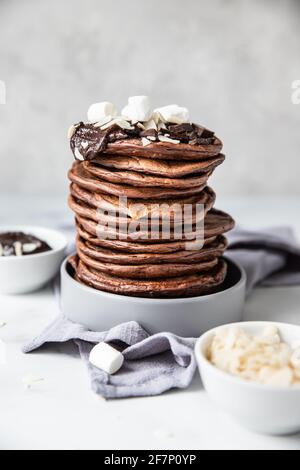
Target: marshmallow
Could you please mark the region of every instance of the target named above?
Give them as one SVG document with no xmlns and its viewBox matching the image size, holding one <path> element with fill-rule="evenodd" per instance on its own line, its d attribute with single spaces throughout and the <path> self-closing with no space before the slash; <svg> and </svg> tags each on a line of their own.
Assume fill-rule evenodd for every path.
<svg viewBox="0 0 300 470">
<path fill-rule="evenodd" d="M 124 357 L 122 353 L 118 351 L 108 344 L 104 342 L 98 344 L 91 350 L 89 358 L 90 363 L 96 367 L 104 371 L 109 374 L 113 374 L 117 372 L 122 366 L 124 361 Z"/>
<path fill-rule="evenodd" d="M 128 103 L 123 109 L 121 114 L 130 121 L 135 122 L 144 122 L 149 120 L 151 116 L 151 112 L 150 101 L 147 96 L 134 96 L 128 98 Z"/>
<path fill-rule="evenodd" d="M 154 110 L 155 116 L 160 115 L 163 121 L 176 124 L 181 124 L 187 122 L 189 122 L 189 112 L 187 108 L 178 106 L 179 105 L 173 104 L 172 105 L 168 105 L 163 107 L 158 108 Z"/>
<path fill-rule="evenodd" d="M 98 102 L 100 103 L 95 103 L 90 106 L 87 113 L 88 119 L 91 122 L 96 122 L 100 121 L 104 118 L 109 117 L 113 117 L 117 115 L 117 111 L 115 107 L 112 103 L 108 102 Z"/>
</svg>

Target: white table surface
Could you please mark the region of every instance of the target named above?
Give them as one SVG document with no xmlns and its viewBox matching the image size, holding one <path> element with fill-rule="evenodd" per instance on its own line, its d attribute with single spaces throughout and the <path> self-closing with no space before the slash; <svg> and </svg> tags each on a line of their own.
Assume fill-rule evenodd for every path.
<svg viewBox="0 0 300 470">
<path fill-rule="evenodd" d="M 197 374 L 189 389 L 182 391 L 172 391 L 156 397 L 114 400 L 106 400 L 93 394 L 90 390 L 88 377 L 84 366 L 75 354 L 66 355 L 57 347 L 27 355 L 21 354 L 21 346 L 42 330 L 58 313 L 57 306 L 50 287 L 33 294 L 20 296 L 0 296 L 0 323 L 7 323 L 0 330 L 0 337 L 7 345 L 7 364 L 0 367 L 0 449 L 191 449 L 300 449 L 300 435 L 284 437 L 272 437 L 253 434 L 243 429 L 215 407 L 203 389 Z M 293 225 L 300 240 L 299 200 L 291 199 L 280 201 L 274 198 L 262 199 L 257 198 L 250 200 L 226 200 L 219 206 L 228 211 L 242 224 L 252 227 L 286 224 Z M 300 287 L 256 289 L 245 304 L 244 320 L 275 320 L 300 323 Z M 73 220 L 63 202 L 55 198 L 38 200 L 1 196 L 1 223 L 31 223 L 62 226 Z M 43 378 L 43 381 L 26 390 L 21 381 L 28 373 Z"/>
</svg>

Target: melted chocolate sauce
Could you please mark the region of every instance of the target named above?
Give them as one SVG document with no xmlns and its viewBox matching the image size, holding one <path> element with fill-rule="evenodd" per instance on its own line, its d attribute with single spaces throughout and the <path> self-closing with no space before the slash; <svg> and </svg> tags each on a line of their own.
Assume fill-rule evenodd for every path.
<svg viewBox="0 0 300 470">
<path fill-rule="evenodd" d="M 143 130 L 135 124 L 132 129 L 123 129 L 116 124 L 104 130 L 91 123 L 78 122 L 75 126 L 75 131 L 72 136 L 70 142 L 71 149 L 76 159 L 93 160 L 106 149 L 108 144 L 121 140 L 132 139 L 142 139 L 142 137 L 149 137 L 153 142 L 158 141 L 158 133 L 155 129 Z M 193 123 L 174 124 L 166 123 L 164 129 L 159 129 L 161 134 L 166 135 L 170 138 L 192 146 L 197 145 L 212 145 L 215 141 L 215 137 L 213 132 L 205 128 Z"/>
<path fill-rule="evenodd" d="M 23 256 L 37 254 L 52 250 L 52 248 L 45 242 L 32 235 L 26 234 L 22 232 L 6 232 L 4 233 L 0 233 L 0 257 L 15 256 Z"/>
</svg>

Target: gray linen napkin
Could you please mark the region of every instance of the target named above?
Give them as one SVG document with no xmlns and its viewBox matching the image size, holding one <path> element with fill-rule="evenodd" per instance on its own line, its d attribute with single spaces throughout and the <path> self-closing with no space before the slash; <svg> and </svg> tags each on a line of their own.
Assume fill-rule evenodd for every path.
<svg viewBox="0 0 300 470">
<path fill-rule="evenodd" d="M 288 227 L 276 227 L 268 228 L 257 231 L 246 230 L 239 227 L 228 233 L 229 244 L 229 248 L 226 253 L 227 257 L 237 262 L 243 266 L 247 275 L 247 289 L 248 293 L 258 284 L 265 286 L 280 286 L 296 285 L 300 284 L 300 247 L 295 237 L 292 229 Z"/>
<path fill-rule="evenodd" d="M 196 367 L 196 363 L 193 353 L 195 340 L 191 338 L 181 338 L 169 333 L 161 333 L 150 336 L 139 324 L 134 321 L 122 324 L 105 332 L 95 332 L 87 330 L 82 325 L 71 322 L 61 315 L 36 338 L 22 349 L 25 354 L 35 350 L 47 343 L 63 343 L 73 340 L 78 347 L 80 355 L 88 368 L 93 391 L 107 398 L 117 398 L 133 396 L 144 396 L 157 395 L 172 388 L 186 388 L 192 380 Z M 118 340 L 129 345 L 123 352 L 125 359 L 124 363 L 120 371 L 114 375 L 110 375 L 98 369 L 89 363 L 89 353 L 94 345 L 102 341 L 110 342 Z"/>
</svg>

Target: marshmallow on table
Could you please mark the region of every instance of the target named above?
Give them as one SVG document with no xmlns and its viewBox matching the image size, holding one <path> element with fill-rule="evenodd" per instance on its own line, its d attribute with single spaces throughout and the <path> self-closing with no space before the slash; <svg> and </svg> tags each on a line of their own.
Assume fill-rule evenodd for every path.
<svg viewBox="0 0 300 470">
<path fill-rule="evenodd" d="M 95 103 L 90 106 L 87 113 L 88 119 L 91 122 L 96 122 L 101 121 L 106 118 L 112 118 L 116 116 L 117 115 L 117 111 L 114 105 L 110 102 L 98 102 L 100 103 Z"/>
<path fill-rule="evenodd" d="M 128 103 L 122 110 L 122 116 L 123 116 L 133 122 L 144 122 L 149 120 L 151 116 L 151 110 L 150 101 L 147 96 L 134 96 L 128 98 Z"/>
<path fill-rule="evenodd" d="M 173 104 L 172 105 L 168 105 L 163 107 L 157 108 L 154 110 L 154 114 L 158 113 L 162 118 L 165 122 L 173 123 L 176 124 L 180 124 L 184 123 L 189 122 L 189 113 L 187 108 L 178 106 L 179 105 Z"/>
<path fill-rule="evenodd" d="M 124 361 L 124 357 L 122 353 L 117 350 L 107 343 L 101 342 L 92 349 L 90 353 L 89 360 L 91 364 L 109 374 L 113 374 L 117 372 L 122 366 Z"/>
</svg>

